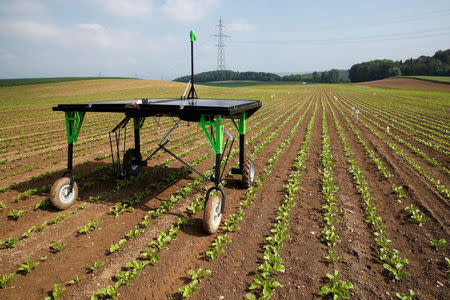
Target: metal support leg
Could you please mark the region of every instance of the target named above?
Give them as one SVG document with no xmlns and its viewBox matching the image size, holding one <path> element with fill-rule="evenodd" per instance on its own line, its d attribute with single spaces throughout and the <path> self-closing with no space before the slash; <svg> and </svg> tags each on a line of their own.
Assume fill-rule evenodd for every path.
<svg viewBox="0 0 450 300">
<path fill-rule="evenodd" d="M 239 169 L 241 173 L 243 172 L 244 164 L 245 152 L 244 154 L 245 138 L 245 134 L 240 134 L 239 152 Z"/>
<path fill-rule="evenodd" d="M 221 158 L 221 154 L 216 154 L 216 162 L 214 170 L 214 182 L 215 186 L 218 186 L 220 182 L 220 172 Z"/>
<path fill-rule="evenodd" d="M 244 169 L 245 150 L 245 134 L 240 134 L 239 150 L 239 166 L 238 168 L 234 168 L 231 170 L 232 174 L 242 174 Z"/>
<path fill-rule="evenodd" d="M 73 166 L 73 141 L 71 140 L 69 140 L 68 145 L 68 149 L 67 166 L 67 170 L 64 172 L 63 177 L 69 174 L 71 179 L 70 184 L 69 193 L 71 193 L 73 188 L 74 183 Z M 73 128 L 74 122 L 73 120 L 69 120 L 67 123 L 69 131 L 69 132 L 73 132 Z"/>
<path fill-rule="evenodd" d="M 135 151 L 138 156 L 139 161 L 143 161 L 142 160 L 140 145 L 140 129 L 138 128 L 134 128 L 135 147 Z"/>
</svg>

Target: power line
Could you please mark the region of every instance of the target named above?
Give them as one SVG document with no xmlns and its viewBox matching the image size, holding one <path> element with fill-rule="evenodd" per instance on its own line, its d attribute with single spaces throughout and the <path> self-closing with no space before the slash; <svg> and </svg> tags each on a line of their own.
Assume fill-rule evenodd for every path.
<svg viewBox="0 0 450 300">
<path fill-rule="evenodd" d="M 242 44 L 274 45 L 280 45 L 307 46 L 327 44 L 358 43 L 365 41 L 372 41 L 407 40 L 412 39 L 432 37 L 439 36 L 448 36 L 450 33 L 450 27 L 445 27 L 441 28 L 435 28 L 435 29 L 417 32 L 399 33 L 376 35 L 369 36 L 347 37 L 327 39 L 306 40 L 287 40 L 269 41 L 265 40 L 243 41 L 234 41 L 231 43 L 235 45 Z"/>
<path fill-rule="evenodd" d="M 217 37 L 218 41 L 217 46 L 217 70 L 225 70 L 225 52 L 224 50 L 225 46 L 224 39 L 231 36 L 229 36 L 224 34 L 224 25 L 223 25 L 221 17 L 219 19 L 219 23 L 216 27 L 218 28 L 218 32 L 216 35 L 212 35 L 216 37 Z"/>
</svg>

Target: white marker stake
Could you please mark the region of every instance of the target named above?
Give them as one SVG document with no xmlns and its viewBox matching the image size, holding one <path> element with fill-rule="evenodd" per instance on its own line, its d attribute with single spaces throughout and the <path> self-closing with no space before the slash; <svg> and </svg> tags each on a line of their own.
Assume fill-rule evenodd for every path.
<svg viewBox="0 0 450 300">
<path fill-rule="evenodd" d="M 356 116 L 356 121 L 358 124 L 358 117 L 360 112 L 357 108 L 355 112 Z"/>
<path fill-rule="evenodd" d="M 352 105 L 351 110 L 352 110 L 351 115 L 353 116 L 355 109 L 354 105 L 353 107 Z"/>
</svg>

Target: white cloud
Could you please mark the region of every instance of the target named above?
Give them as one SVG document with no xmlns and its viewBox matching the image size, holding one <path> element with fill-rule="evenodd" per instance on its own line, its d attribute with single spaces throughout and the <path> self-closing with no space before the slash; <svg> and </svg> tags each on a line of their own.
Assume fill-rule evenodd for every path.
<svg viewBox="0 0 450 300">
<path fill-rule="evenodd" d="M 29 20 L 11 19 L 5 19 L 0 21 L 0 35 L 7 36 L 14 39 L 18 39 L 28 41 L 32 41 L 49 40 L 57 38 L 61 35 L 61 30 L 55 26 L 51 24 L 42 23 L 34 21 Z"/>
<path fill-rule="evenodd" d="M 121 0 L 91 0 L 92 3 L 104 10 L 110 15 L 119 17 L 124 18 L 132 18 L 136 17 L 141 18 L 150 18 L 153 11 L 153 0 L 129 0 L 125 1 Z"/>
<path fill-rule="evenodd" d="M 76 26 L 81 29 L 92 30 L 96 31 L 104 29 L 102 28 L 104 27 L 98 24 L 77 24 Z"/>
<path fill-rule="evenodd" d="M 28 0 L 2 0 L 0 3 L 0 13 L 11 16 L 20 17 L 35 18 L 39 18 L 47 15 L 47 8 L 38 1 Z"/>
<path fill-rule="evenodd" d="M 249 24 L 247 20 L 241 20 L 233 22 L 231 24 L 226 26 L 227 31 L 232 32 L 248 32 L 256 30 L 256 26 L 251 24 Z"/>
<path fill-rule="evenodd" d="M 181 22 L 188 22 L 197 21 L 202 19 L 210 13 L 218 6 L 219 0 L 168 0 L 162 7 L 163 12 L 165 16 L 176 21 Z"/>
<path fill-rule="evenodd" d="M 41 46 L 56 48 L 61 47 L 87 49 L 129 50 L 132 51 L 137 48 L 146 51 L 158 51 L 164 48 L 162 45 L 171 41 L 169 40 L 154 41 L 141 34 L 122 29 L 116 29 L 106 28 L 99 24 L 78 24 L 68 27 L 60 27 L 54 24 L 41 23 L 33 21 L 5 19 L 0 21 L 0 35 L 10 39 L 27 43 L 30 47 Z"/>
<path fill-rule="evenodd" d="M 0 60 L 9 61 L 7 60 L 12 60 L 16 58 L 16 55 L 15 55 L 11 53 L 5 49 L 0 48 Z"/>
</svg>

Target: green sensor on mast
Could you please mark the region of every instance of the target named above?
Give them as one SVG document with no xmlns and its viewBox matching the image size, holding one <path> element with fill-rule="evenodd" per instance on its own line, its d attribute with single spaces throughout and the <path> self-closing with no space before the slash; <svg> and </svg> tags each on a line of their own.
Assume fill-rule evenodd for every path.
<svg viewBox="0 0 450 300">
<path fill-rule="evenodd" d="M 194 30 L 191 30 L 190 33 L 191 53 L 191 72 L 190 89 L 188 94 L 187 99 L 198 99 L 198 96 L 195 90 L 194 83 L 194 40 L 195 42 L 197 40 L 197 36 Z M 183 95 L 182 100 L 184 97 Z M 189 82 L 188 85 L 189 87 Z"/>
</svg>

